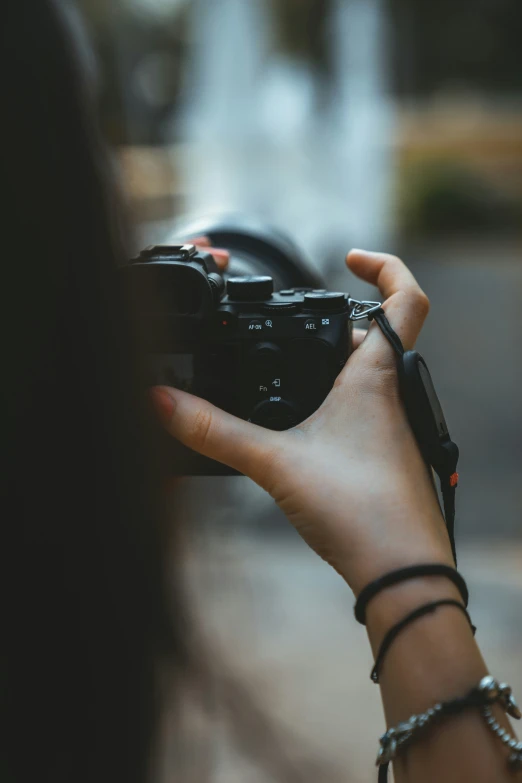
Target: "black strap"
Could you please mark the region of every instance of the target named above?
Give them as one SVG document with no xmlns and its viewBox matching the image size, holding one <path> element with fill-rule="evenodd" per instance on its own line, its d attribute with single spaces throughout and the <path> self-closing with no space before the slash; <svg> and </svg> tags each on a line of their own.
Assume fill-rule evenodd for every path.
<svg viewBox="0 0 522 783">
<path fill-rule="evenodd" d="M 407 580 L 419 577 L 436 576 L 442 576 L 451 580 L 458 588 L 465 606 L 468 607 L 469 595 L 467 585 L 460 573 L 450 566 L 443 564 L 421 564 L 398 569 L 374 580 L 361 591 L 357 599 L 354 609 L 355 619 L 364 626 L 366 620 L 365 616 L 368 603 L 379 593 L 383 590 Z"/>
<path fill-rule="evenodd" d="M 378 783 L 387 783 L 388 779 L 388 774 L 389 762 L 384 764 L 379 767 L 378 779 Z"/>
<path fill-rule="evenodd" d="M 460 601 L 453 599 L 441 599 L 421 606 L 414 610 L 392 627 L 386 634 L 380 646 L 370 678 L 376 685 L 379 681 L 379 673 L 385 656 L 393 642 L 403 629 L 416 620 L 428 614 L 432 613 L 438 608 L 442 606 L 454 606 L 460 609 L 465 615 L 474 635 L 476 630 L 472 623 L 466 608 Z"/>
<path fill-rule="evenodd" d="M 455 537 L 455 506 L 456 484 L 452 484 L 452 475 L 446 475 L 442 476 L 439 474 L 444 513 L 448 535 L 450 541 L 453 557 L 457 566 L 457 559 Z"/>
<path fill-rule="evenodd" d="M 457 564 L 456 546 L 454 536 L 455 502 L 455 494 L 458 477 L 456 470 L 456 460 L 452 460 L 450 454 L 445 454 L 445 458 L 438 464 L 432 466 L 439 478 L 440 482 L 444 513 L 450 543 L 455 564 Z M 375 320 L 379 327 L 401 361 L 405 351 L 401 339 L 394 330 L 381 307 L 367 315 L 369 321 Z"/>
<path fill-rule="evenodd" d="M 392 346 L 400 358 L 405 352 L 401 339 L 392 327 L 387 318 L 383 309 L 380 308 L 368 314 L 368 320 L 370 321 L 375 320 L 378 324 L 381 330 Z"/>
</svg>

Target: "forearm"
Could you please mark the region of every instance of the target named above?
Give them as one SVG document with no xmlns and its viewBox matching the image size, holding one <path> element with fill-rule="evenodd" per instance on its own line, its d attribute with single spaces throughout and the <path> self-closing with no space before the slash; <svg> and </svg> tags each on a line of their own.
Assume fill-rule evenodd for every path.
<svg viewBox="0 0 522 783">
<path fill-rule="evenodd" d="M 392 726 L 414 714 L 421 713 L 438 702 L 465 695 L 488 672 L 465 616 L 456 607 L 441 607 L 433 613 L 417 620 L 402 631 L 389 649 L 380 673 L 381 692 L 388 726 Z M 514 780 L 507 767 L 507 750 L 486 726 L 483 718 L 475 708 L 453 718 L 444 720 L 427 731 L 424 737 L 400 753 L 394 765 L 395 780 L 399 783 L 461 783 L 472 780 L 476 783 L 500 783 Z M 457 590 L 447 579 L 431 577 L 402 583 L 383 592 L 369 603 L 367 611 L 367 628 L 375 656 L 387 631 L 399 620 L 419 605 L 441 599 L 461 599 Z M 509 722 L 502 711 L 495 709 L 495 718 L 513 735 Z"/>
</svg>

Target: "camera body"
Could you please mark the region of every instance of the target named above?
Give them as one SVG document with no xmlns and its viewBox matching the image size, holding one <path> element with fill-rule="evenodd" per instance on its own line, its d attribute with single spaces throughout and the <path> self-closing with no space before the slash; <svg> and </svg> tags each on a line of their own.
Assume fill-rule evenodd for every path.
<svg viewBox="0 0 522 783">
<path fill-rule="evenodd" d="M 149 383 L 170 385 L 188 391 L 241 418 L 274 430 L 286 430 L 305 420 L 322 404 L 352 350 L 350 310 L 348 294 L 299 286 L 274 292 L 274 281 L 270 275 L 244 275 L 225 278 L 219 271 L 211 255 L 187 245 L 157 245 L 146 249 L 123 270 L 128 288 L 141 317 L 149 362 Z M 175 444 L 173 458 L 177 471 L 194 475 L 230 474 L 234 472 Z"/>
</svg>

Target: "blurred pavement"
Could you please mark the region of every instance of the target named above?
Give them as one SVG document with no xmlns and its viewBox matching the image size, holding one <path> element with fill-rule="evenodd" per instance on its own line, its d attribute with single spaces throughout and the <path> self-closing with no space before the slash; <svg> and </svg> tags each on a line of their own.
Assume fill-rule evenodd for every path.
<svg viewBox="0 0 522 783">
<path fill-rule="evenodd" d="M 351 593 L 339 576 L 304 545 L 295 533 L 285 538 L 254 538 L 236 529 L 232 535 L 204 536 L 198 543 L 198 558 L 189 571 L 201 601 L 206 636 L 238 678 L 247 684 L 256 705 L 261 707 L 284 735 L 288 731 L 295 741 L 287 743 L 289 756 L 308 770 L 313 762 L 329 771 L 322 776 L 310 775 L 310 781 L 325 783 L 374 783 L 377 740 L 384 727 L 379 691 L 369 680 L 372 658 L 364 630 L 353 618 Z M 468 543 L 460 548 L 460 564 L 471 591 L 470 612 L 478 628 L 477 637 L 492 673 L 512 684 L 515 694 L 522 694 L 522 544 L 489 546 Z M 216 753 L 212 783 L 258 783 L 275 780 L 273 776 L 264 777 L 259 767 L 242 765 L 231 751 Z"/>
</svg>

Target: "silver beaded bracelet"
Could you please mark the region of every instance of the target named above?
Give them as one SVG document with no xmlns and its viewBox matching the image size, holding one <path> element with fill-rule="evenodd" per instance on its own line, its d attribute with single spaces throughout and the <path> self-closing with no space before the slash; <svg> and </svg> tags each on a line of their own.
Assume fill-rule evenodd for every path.
<svg viewBox="0 0 522 783">
<path fill-rule="evenodd" d="M 457 714 L 467 709 L 475 707 L 480 709 L 485 719 L 486 724 L 491 730 L 511 751 L 508 760 L 510 770 L 517 771 L 522 770 L 522 744 L 501 727 L 492 714 L 491 706 L 497 702 L 513 719 L 520 719 L 522 714 L 512 695 L 512 688 L 504 683 L 500 683 L 494 678 L 488 675 L 481 680 L 478 686 L 474 688 L 464 697 L 448 702 L 439 702 L 424 713 L 412 716 L 407 720 L 387 730 L 380 740 L 380 747 L 376 762 L 378 767 L 387 766 L 397 755 L 399 750 L 411 742 L 421 731 L 440 718 Z"/>
<path fill-rule="evenodd" d="M 521 719 L 522 714 L 512 695 L 512 690 L 510 686 L 505 683 L 498 683 L 493 677 L 489 676 L 481 680 L 481 684 L 489 692 L 490 696 L 493 700 L 486 704 L 482 708 L 482 713 L 486 721 L 487 725 L 496 735 L 511 751 L 508 762 L 513 771 L 522 769 L 522 742 L 520 742 L 499 725 L 492 713 L 490 706 L 491 703 L 498 702 L 510 716 L 516 719 Z"/>
</svg>

